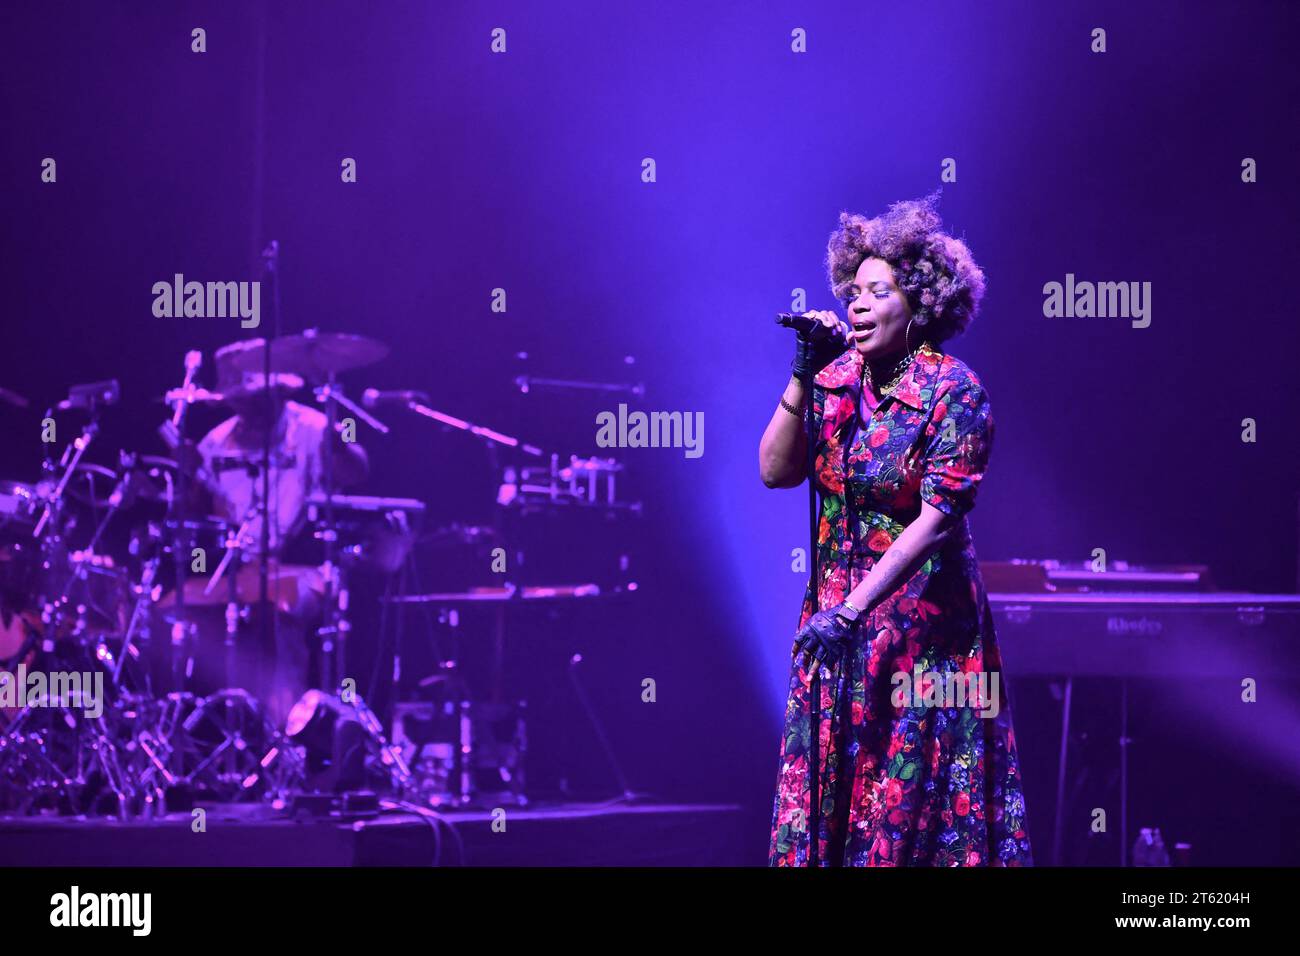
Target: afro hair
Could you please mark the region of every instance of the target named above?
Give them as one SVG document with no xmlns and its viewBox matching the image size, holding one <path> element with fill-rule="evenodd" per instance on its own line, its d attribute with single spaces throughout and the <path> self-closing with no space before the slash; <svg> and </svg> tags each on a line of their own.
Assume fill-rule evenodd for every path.
<svg viewBox="0 0 1300 956">
<path fill-rule="evenodd" d="M 860 264 L 867 258 L 882 258 L 892 267 L 896 284 L 907 298 L 914 319 L 927 339 L 937 344 L 964 332 L 975 317 L 985 291 L 985 277 L 964 242 L 943 232 L 941 219 L 936 209 L 941 189 L 920 200 L 894 202 L 885 214 L 870 219 L 843 211 L 828 243 L 826 266 L 831 289 L 838 300 L 845 303 Z"/>
</svg>

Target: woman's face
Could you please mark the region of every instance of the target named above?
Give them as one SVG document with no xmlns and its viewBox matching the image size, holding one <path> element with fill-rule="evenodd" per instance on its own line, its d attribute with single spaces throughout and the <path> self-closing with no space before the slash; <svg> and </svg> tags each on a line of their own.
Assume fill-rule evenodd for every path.
<svg viewBox="0 0 1300 956">
<path fill-rule="evenodd" d="M 906 351 L 906 330 L 912 315 L 904 294 L 896 287 L 891 266 L 884 259 L 868 258 L 863 261 L 857 270 L 854 281 L 848 292 L 847 318 L 852 328 L 850 340 L 861 354 L 868 359 L 883 358 Z M 919 344 L 919 336 L 912 336 Z"/>
</svg>

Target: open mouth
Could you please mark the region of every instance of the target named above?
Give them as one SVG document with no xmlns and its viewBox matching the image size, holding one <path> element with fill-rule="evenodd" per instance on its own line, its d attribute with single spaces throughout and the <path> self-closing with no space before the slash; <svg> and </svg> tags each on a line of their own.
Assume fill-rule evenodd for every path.
<svg viewBox="0 0 1300 956">
<path fill-rule="evenodd" d="M 854 322 L 853 325 L 854 336 L 860 339 L 865 338 L 871 334 L 877 328 L 876 323 L 868 321 L 862 322 Z"/>
</svg>

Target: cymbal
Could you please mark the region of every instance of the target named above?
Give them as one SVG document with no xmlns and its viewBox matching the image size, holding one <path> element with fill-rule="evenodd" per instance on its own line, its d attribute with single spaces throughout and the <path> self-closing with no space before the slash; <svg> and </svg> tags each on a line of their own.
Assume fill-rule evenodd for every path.
<svg viewBox="0 0 1300 956">
<path fill-rule="evenodd" d="M 310 329 L 300 334 L 283 336 L 271 340 L 271 371 L 296 373 L 308 379 L 323 380 L 331 374 L 367 366 L 383 359 L 391 351 L 387 345 L 369 337 L 350 333 L 326 332 Z M 265 371 L 266 340 L 259 338 L 233 343 L 223 347 L 216 353 L 219 362 L 225 361 L 233 371 L 255 373 Z"/>
</svg>

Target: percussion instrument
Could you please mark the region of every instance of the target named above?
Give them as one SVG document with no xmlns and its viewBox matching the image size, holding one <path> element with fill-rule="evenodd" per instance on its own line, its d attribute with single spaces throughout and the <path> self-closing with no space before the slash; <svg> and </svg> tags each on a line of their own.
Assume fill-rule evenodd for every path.
<svg viewBox="0 0 1300 956">
<path fill-rule="evenodd" d="M 311 782 L 369 781 L 427 805 L 470 799 L 469 769 L 498 769 L 522 802 L 523 709 L 509 717 L 518 739 L 498 755 L 486 734 L 500 693 L 506 605 L 516 602 L 542 606 L 624 593 L 636 585 L 595 579 L 576 584 L 493 577 L 487 587 L 476 577 L 494 548 L 521 561 L 524 548 L 502 521 L 421 528 L 427 505 L 417 498 L 339 493 L 334 461 L 349 450 L 334 443 L 340 410 L 383 435 L 390 430 L 366 409 L 406 405 L 412 423 L 428 423 L 478 439 L 500 475 L 497 516 L 586 514 L 593 519 L 639 513 L 640 504 L 621 501 L 614 481 L 624 467 L 613 459 L 554 455 L 518 437 L 428 406 L 425 392 L 368 390 L 364 407 L 348 399 L 337 376 L 381 362 L 390 347 L 367 335 L 311 329 L 301 333 L 231 342 L 215 350 L 216 382 L 204 387 L 202 352 L 186 353 L 183 380 L 161 396 L 171 412 L 156 428 L 161 448 L 102 454 L 99 424 L 122 394 L 116 379 L 72 386 L 57 410 L 77 412 L 79 433 L 61 451 L 49 448 L 36 481 L 0 480 L 0 810 L 151 816 L 174 798 L 286 802 L 291 791 Z M 414 686 L 427 695 L 434 684 L 453 694 L 459 727 L 483 726 L 453 750 L 467 758 L 453 793 L 448 780 L 415 773 L 356 689 L 341 694 L 354 595 L 352 583 L 377 612 L 379 632 L 358 639 L 392 646 L 391 688 L 399 686 L 404 607 L 427 621 L 477 605 L 493 609 L 491 702 L 476 704 L 453 655 L 439 654 L 431 676 L 413 668 Z M 272 489 L 273 509 L 286 510 L 284 480 L 292 483 L 292 522 L 264 558 L 251 530 L 265 512 L 260 495 L 233 507 L 232 470 Z M 340 720 L 347 728 L 336 737 L 380 775 L 324 772 L 307 738 Z M 235 411 L 202 442 L 186 435 L 195 405 Z M 29 691 L 25 674 L 78 674 L 79 687 Z M 294 689 L 281 671 L 305 678 L 308 650 L 320 675 L 317 688 Z M 287 395 L 308 387 L 323 416 Z M 415 555 L 438 576 L 422 587 Z M 0 400 L 25 408 L 25 400 L 0 388 Z M 287 439 L 289 411 L 302 442 Z M 300 701 L 295 723 L 283 730 L 294 700 Z M 270 481 L 259 481 L 269 456 Z M 329 438 L 317 446 L 310 428 Z"/>
</svg>

